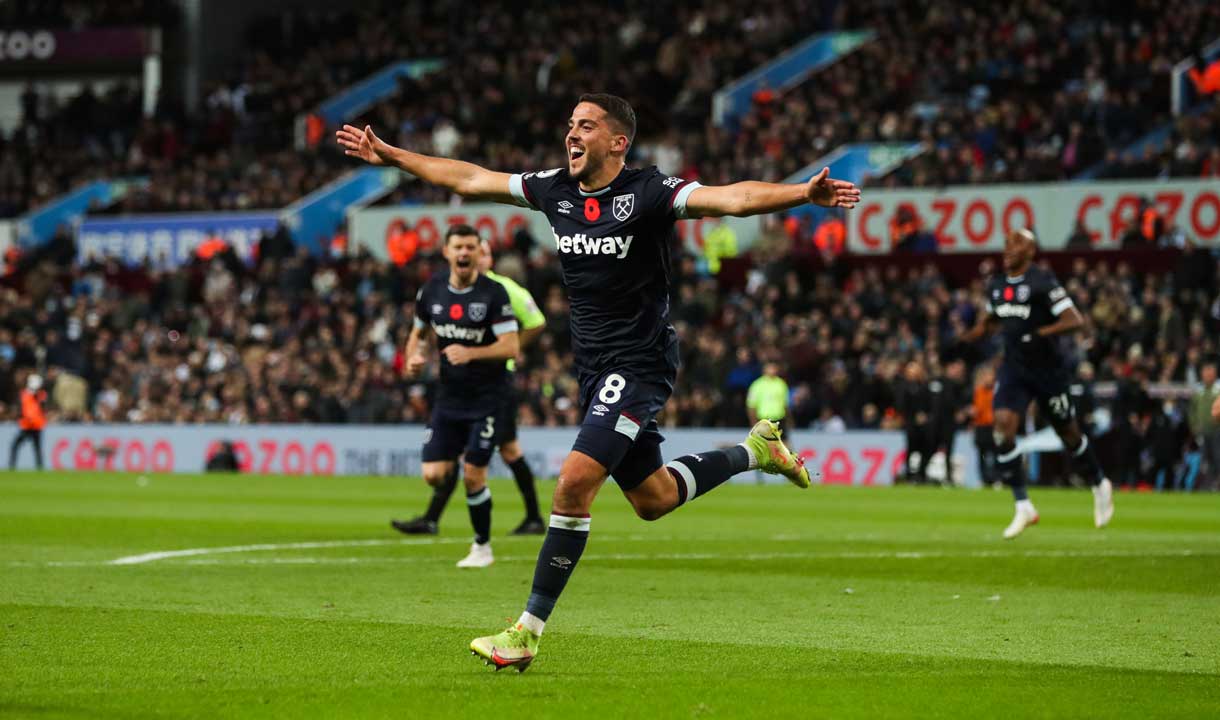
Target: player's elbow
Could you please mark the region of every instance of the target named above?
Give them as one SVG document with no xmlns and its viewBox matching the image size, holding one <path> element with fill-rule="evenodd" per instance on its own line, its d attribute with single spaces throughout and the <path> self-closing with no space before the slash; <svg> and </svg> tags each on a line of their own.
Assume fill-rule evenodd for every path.
<svg viewBox="0 0 1220 720">
<path fill-rule="evenodd" d="M 727 198 L 714 208 L 706 209 L 699 213 L 699 217 L 747 217 L 753 214 L 751 206 L 746 197 L 733 195 Z"/>
<path fill-rule="evenodd" d="M 488 194 L 492 173 L 476 165 L 463 162 L 462 167 L 463 171 L 458 174 L 450 188 L 455 193 L 467 198 L 480 198 Z"/>
<path fill-rule="evenodd" d="M 475 198 L 477 195 L 477 187 L 475 183 L 468 179 L 460 179 L 452 184 L 447 188 L 456 194 L 465 198 Z"/>
</svg>

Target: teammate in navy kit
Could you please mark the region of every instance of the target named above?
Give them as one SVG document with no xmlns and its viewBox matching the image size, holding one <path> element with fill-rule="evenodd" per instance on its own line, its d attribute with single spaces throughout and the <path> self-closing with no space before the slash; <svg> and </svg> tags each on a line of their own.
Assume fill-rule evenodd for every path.
<svg viewBox="0 0 1220 720">
<path fill-rule="evenodd" d="M 505 361 L 518 355 L 518 325 L 505 287 L 481 274 L 477 265 L 481 251 L 478 233 L 470 226 L 456 225 L 448 229 L 443 250 L 450 268 L 448 273 L 437 273 L 422 287 L 417 296 L 414 325 L 406 348 L 407 376 L 416 377 L 426 363 L 420 344 L 430 335 L 436 335 L 441 361 L 439 389 L 422 453 L 424 479 L 434 487 L 444 482 L 460 455 L 465 457 L 463 470 L 469 511 L 475 537 L 468 556 L 457 563 L 459 567 L 486 567 L 494 561 L 490 546 L 491 494 L 486 484 L 486 471 L 495 448 L 495 421 L 510 385 Z"/>
<path fill-rule="evenodd" d="M 1075 372 L 1060 345 L 1062 338 L 1083 328 L 1084 320 L 1068 294 L 1052 273 L 1031 264 L 1036 251 L 1036 238 L 1030 229 L 1019 229 L 1007 235 L 1003 257 L 1004 275 L 993 278 L 988 284 L 986 313 L 980 317 L 978 324 L 959 339 L 970 343 L 998 329 L 1002 334 L 1004 354 L 993 401 L 995 438 L 997 446 L 997 475 L 1011 487 L 1016 503 L 1014 518 L 1002 535 L 1011 540 L 1040 518 L 1027 494 L 1020 449 L 1016 447 L 1016 431 L 1032 399 L 1037 401 L 1040 414 L 1048 418 L 1072 459 L 1075 470 L 1093 486 L 1095 527 L 1105 527 L 1113 515 L 1112 484 L 1104 475 L 1088 438 L 1080 428 L 1069 388 Z"/>
<path fill-rule="evenodd" d="M 517 417 L 518 407 L 511 378 L 508 391 L 502 399 L 500 411 L 494 424 L 496 430 L 495 443 L 521 494 L 526 513 L 525 519 L 509 534 L 516 535 L 540 535 L 545 533 L 546 527 L 540 512 L 533 473 L 522 451 L 517 434 Z M 496 274 L 493 270 L 493 253 L 487 240 L 480 240 L 480 255 L 478 263 L 480 273 L 504 286 L 509 296 L 519 327 L 519 344 L 523 350 L 541 334 L 547 322 L 529 291 L 507 276 Z M 392 521 L 393 526 L 401 532 L 413 535 L 437 535 L 441 515 L 457 483 L 459 474 L 456 468 L 438 485 L 433 486 L 433 494 L 424 515 L 405 521 Z M 515 369 L 515 360 L 509 359 L 506 364 L 510 379 Z"/>
<path fill-rule="evenodd" d="M 604 481 L 612 476 L 641 519 L 654 520 L 716 487 L 735 474 L 755 468 L 783 475 L 799 487 L 809 486 L 809 473 L 782 442 L 778 428 L 768 420 L 758 422 L 741 445 L 678 458 L 665 465 L 660 452 L 661 437 L 654 418 L 671 394 L 679 359 L 676 333 L 669 322 L 670 247 L 676 242 L 675 221 L 685 218 L 758 215 L 810 204 L 854 208 L 860 191 L 849 182 L 830 179 L 825 168 L 806 183 L 788 185 L 749 181 L 711 187 L 649 169 L 627 169 L 624 161 L 635 134 L 635 113 L 625 100 L 608 94 L 582 95 L 568 122 L 566 167 L 516 175 L 493 172 L 466 162 L 424 156 L 383 143 L 370 129 L 346 126 L 336 134 L 346 153 L 374 164 L 388 164 L 464 196 L 532 207 L 548 216 L 569 299 L 575 368 L 580 384 L 584 420 L 558 479 L 548 531 L 538 557 L 531 594 L 520 620 L 500 634 L 472 640 L 471 650 L 499 668 L 513 666 L 523 671 L 534 659 L 545 623 L 587 543 L 590 505 Z"/>
</svg>

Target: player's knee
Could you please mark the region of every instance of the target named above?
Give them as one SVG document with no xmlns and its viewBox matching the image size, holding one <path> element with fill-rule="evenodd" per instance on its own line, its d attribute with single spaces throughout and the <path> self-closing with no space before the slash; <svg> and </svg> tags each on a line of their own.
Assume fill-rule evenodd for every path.
<svg viewBox="0 0 1220 720">
<path fill-rule="evenodd" d="M 481 491 L 486 486 L 487 466 L 477 466 L 469 464 L 465 464 L 463 468 L 463 480 L 466 491 L 470 493 Z"/>
<path fill-rule="evenodd" d="M 658 503 L 649 502 L 633 503 L 633 507 L 638 517 L 646 521 L 655 521 L 668 514 L 673 509 Z"/>
<path fill-rule="evenodd" d="M 583 513 L 587 512 L 596 493 L 597 485 L 595 479 L 580 473 L 570 473 L 564 472 L 558 477 L 552 503 L 554 511 L 562 513 Z"/>
<path fill-rule="evenodd" d="M 432 487 L 437 487 L 443 484 L 448 474 L 449 470 L 439 463 L 435 465 L 426 464 L 423 470 L 423 476 L 426 483 Z"/>
<path fill-rule="evenodd" d="M 993 431 L 993 440 L 997 447 L 1002 447 L 1015 443 L 1017 432 L 1017 422 L 1006 418 L 1004 422 L 997 416 Z"/>
<path fill-rule="evenodd" d="M 1066 425 L 1055 429 L 1066 449 L 1070 451 L 1078 448 L 1081 443 L 1083 437 L 1079 428 L 1073 422 Z"/>
<path fill-rule="evenodd" d="M 514 440 L 500 446 L 500 453 L 502 458 L 506 464 L 510 464 L 516 461 L 522 457 L 522 452 L 519 443 Z"/>
</svg>

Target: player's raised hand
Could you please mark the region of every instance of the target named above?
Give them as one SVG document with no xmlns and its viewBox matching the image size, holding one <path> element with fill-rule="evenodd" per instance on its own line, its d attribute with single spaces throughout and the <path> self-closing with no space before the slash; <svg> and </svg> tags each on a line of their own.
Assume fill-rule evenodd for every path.
<svg viewBox="0 0 1220 720">
<path fill-rule="evenodd" d="M 386 165 L 392 147 L 379 139 L 374 133 L 371 126 L 367 126 L 362 130 L 353 126 L 345 124 L 342 128 L 336 131 L 336 142 L 343 148 L 346 155 L 357 157 L 373 165 Z"/>
<path fill-rule="evenodd" d="M 811 178 L 807 187 L 806 195 L 810 203 L 825 207 L 833 207 L 854 208 L 860 200 L 861 194 L 859 189 L 854 183 L 835 179 L 829 177 L 829 168 L 825 167 Z"/>
</svg>

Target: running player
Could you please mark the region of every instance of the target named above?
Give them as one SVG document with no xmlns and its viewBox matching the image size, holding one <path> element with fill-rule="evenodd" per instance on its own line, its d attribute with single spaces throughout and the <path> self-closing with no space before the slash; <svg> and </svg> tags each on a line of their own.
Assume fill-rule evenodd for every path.
<svg viewBox="0 0 1220 720">
<path fill-rule="evenodd" d="M 407 344 L 407 376 L 416 377 L 426 363 L 419 345 L 433 332 L 442 358 L 439 389 L 422 453 L 424 479 L 435 488 L 451 474 L 458 457 L 464 455 L 464 475 L 468 507 L 475 537 L 468 555 L 458 563 L 458 567 L 486 567 L 494 562 L 490 542 L 492 496 L 486 484 L 486 470 L 494 450 L 496 418 L 509 385 L 505 361 L 516 356 L 519 350 L 518 328 L 505 287 L 480 274 L 477 265 L 480 248 L 477 232 L 468 225 L 455 225 L 448 229 L 443 250 L 450 267 L 449 273 L 436 273 L 421 289 L 417 297 L 414 326 Z"/>
<path fill-rule="evenodd" d="M 503 460 L 512 473 L 525 507 L 526 517 L 510 534 L 515 535 L 544 534 L 546 528 L 540 513 L 534 476 L 521 450 L 517 435 L 517 405 L 511 374 L 515 369 L 515 359 L 509 359 L 506 364 L 510 375 L 509 387 L 500 412 L 495 422 L 496 442 Z M 479 270 L 483 275 L 503 285 L 509 296 L 514 314 L 519 324 L 519 339 L 522 350 L 539 336 L 545 327 L 545 318 L 528 290 L 510 278 L 492 272 L 493 257 L 490 245 L 485 239 L 480 244 Z M 440 518 L 458 480 L 456 469 L 433 488 L 433 494 L 425 514 L 407 521 L 392 521 L 393 527 L 407 534 L 437 534 Z"/>
<path fill-rule="evenodd" d="M 1085 320 L 1053 274 L 1032 264 L 1037 247 L 1033 231 L 1021 228 L 1008 234 L 1003 255 L 1004 276 L 997 275 L 988 283 L 986 314 L 958 340 L 971 343 L 999 329 L 1003 336 L 1004 353 L 993 401 L 997 476 L 1012 488 L 1016 505 L 1014 517 L 1003 533 L 1004 539 L 1014 538 L 1040 519 L 1037 511 L 1028 496 L 1021 453 L 1016 444 L 1017 429 L 1031 400 L 1037 400 L 1039 412 L 1048 418 L 1072 459 L 1075 471 L 1093 486 L 1095 527 L 1107 526 L 1114 512 L 1111 482 L 1105 478 L 1088 437 L 1081 431 L 1068 389 L 1073 373 L 1056 337 L 1079 331 Z"/>
<path fill-rule="evenodd" d="M 520 205 L 542 211 L 550 222 L 568 296 L 574 360 L 585 416 L 573 447 L 561 469 L 553 499 L 549 527 L 538 556 L 532 588 L 521 619 L 497 635 L 474 639 L 470 649 L 498 669 L 514 665 L 521 672 L 534 660 L 546 622 L 587 543 L 592 501 L 608 476 L 612 475 L 640 518 L 652 521 L 713 490 L 732 476 L 755 468 L 784 476 L 802 489 L 810 484 L 810 474 L 782 442 L 778 428 L 769 420 L 759 420 L 741 445 L 678 458 L 665 465 L 655 417 L 670 396 L 678 365 L 678 341 L 669 320 L 670 248 L 676 241 L 676 221 L 684 218 L 758 215 L 806 205 L 854 207 L 860 196 L 854 184 L 830 179 L 825 168 L 806 183 L 788 185 L 749 181 L 723 186 L 709 186 L 649 169 L 627 169 L 624 161 L 637 129 L 634 111 L 624 99 L 603 93 L 582 95 L 568 122 L 566 167 L 522 174 L 495 173 L 470 163 L 421 155 L 383 143 L 367 125 L 363 130 L 347 125 L 336 136 L 346 153 L 371 163 L 391 165 L 464 196 Z"/>
</svg>

